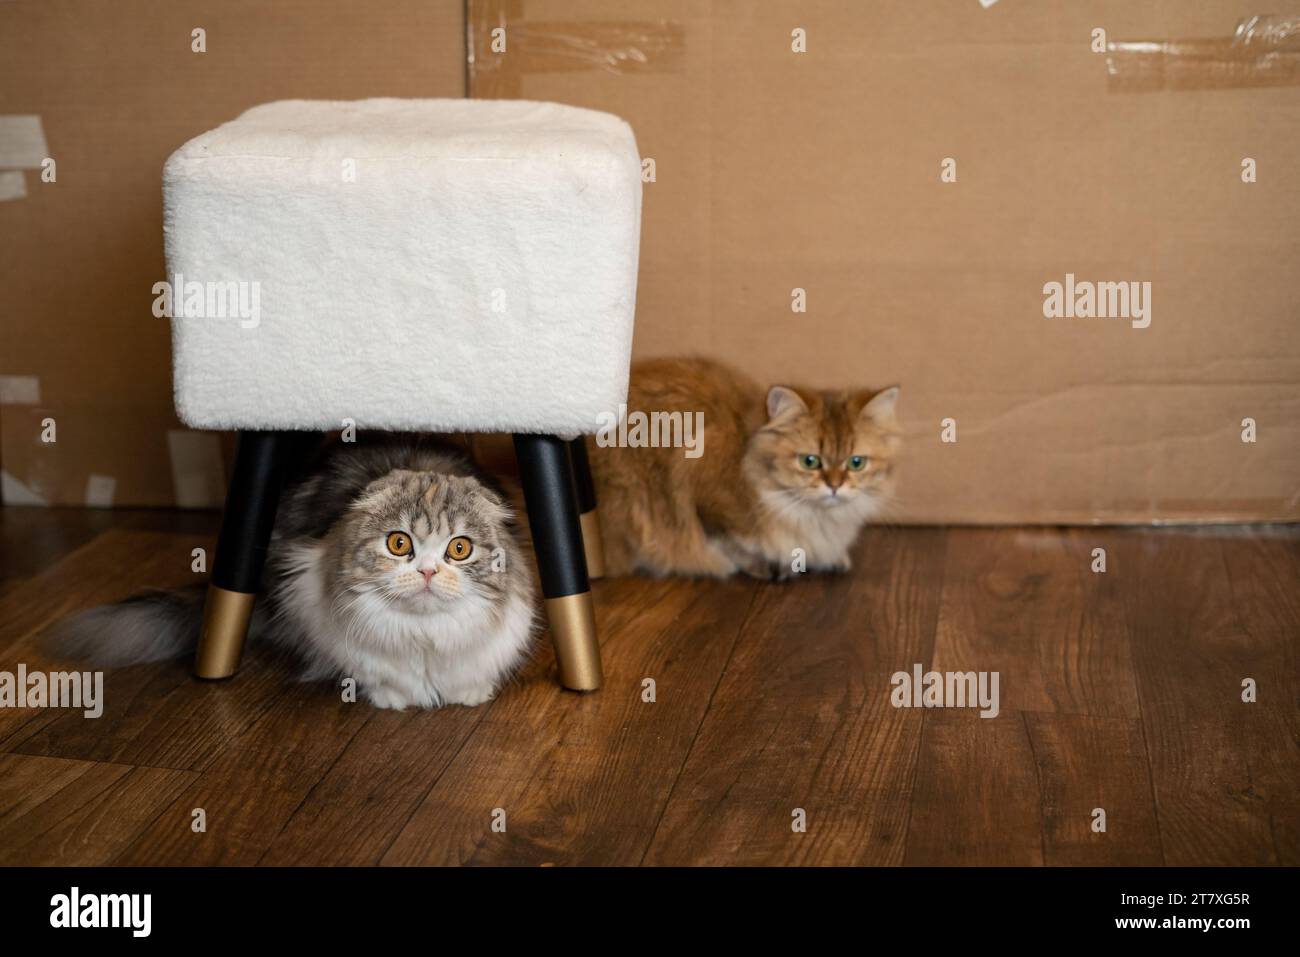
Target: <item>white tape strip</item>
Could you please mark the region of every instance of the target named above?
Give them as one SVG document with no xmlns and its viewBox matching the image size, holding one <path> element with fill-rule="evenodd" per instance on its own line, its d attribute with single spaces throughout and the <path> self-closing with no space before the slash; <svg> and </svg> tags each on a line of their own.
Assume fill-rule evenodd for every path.
<svg viewBox="0 0 1300 957">
<path fill-rule="evenodd" d="M 110 476 L 91 474 L 87 481 L 85 496 L 85 504 L 90 507 L 108 508 L 113 506 L 116 486 L 116 479 Z"/>
<path fill-rule="evenodd" d="M 39 168 L 44 160 L 49 155 L 40 116 L 36 115 L 0 115 L 0 168 L 15 169 L 26 169 Z"/>
<path fill-rule="evenodd" d="M 36 405 L 40 403 L 40 379 L 35 376 L 22 376 L 0 375 L 0 404 L 9 405 Z"/>
<path fill-rule="evenodd" d="M 7 471 L 0 470 L 0 500 L 6 505 L 48 506 L 48 501 L 31 488 L 24 484 Z"/>
<path fill-rule="evenodd" d="M 25 182 L 25 174 L 17 169 L 8 171 L 0 171 L 0 201 L 19 199 L 24 198 L 27 194 Z"/>
</svg>

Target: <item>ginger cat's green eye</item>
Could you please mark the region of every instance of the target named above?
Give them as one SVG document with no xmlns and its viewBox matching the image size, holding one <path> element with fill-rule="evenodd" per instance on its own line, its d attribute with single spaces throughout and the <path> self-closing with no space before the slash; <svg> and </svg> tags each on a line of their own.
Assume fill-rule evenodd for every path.
<svg viewBox="0 0 1300 957">
<path fill-rule="evenodd" d="M 820 456 L 813 454 L 806 454 L 800 458 L 800 463 L 806 470 L 815 470 L 821 467 L 821 460 Z"/>
<path fill-rule="evenodd" d="M 865 468 L 868 459 L 864 456 L 858 455 L 853 455 L 847 462 L 847 468 L 852 471 L 860 471 Z"/>
<path fill-rule="evenodd" d="M 411 539 L 405 533 L 398 531 L 393 531 L 387 537 L 386 544 L 388 549 L 391 554 L 397 557 L 406 557 L 410 555 L 413 549 Z"/>
<path fill-rule="evenodd" d="M 462 536 L 458 536 L 451 541 L 448 546 L 446 552 L 446 557 L 452 561 L 463 561 L 469 558 L 473 551 L 473 545 L 469 538 Z"/>
</svg>

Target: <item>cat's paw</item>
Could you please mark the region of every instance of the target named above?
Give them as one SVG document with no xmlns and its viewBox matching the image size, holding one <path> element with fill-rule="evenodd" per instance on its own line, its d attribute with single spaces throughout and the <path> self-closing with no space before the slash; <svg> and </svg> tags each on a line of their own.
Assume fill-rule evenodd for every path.
<svg viewBox="0 0 1300 957">
<path fill-rule="evenodd" d="M 373 686 L 367 688 L 364 693 L 366 698 L 374 707 L 392 710 L 403 710 L 415 704 L 406 694 L 398 690 L 384 686 Z"/>
<path fill-rule="evenodd" d="M 492 685 L 484 685 L 467 689 L 450 696 L 446 699 L 448 704 L 457 704 L 472 707 L 485 703 L 494 697 L 495 691 Z"/>
<path fill-rule="evenodd" d="M 759 556 L 747 556 L 736 561 L 737 570 L 749 577 L 765 581 L 774 581 L 780 570 L 780 566 L 774 564 Z"/>
<path fill-rule="evenodd" d="M 781 563 L 775 563 L 769 580 L 778 583 L 784 583 L 792 581 L 803 576 L 804 572 L 792 570 L 789 566 Z"/>
<path fill-rule="evenodd" d="M 852 570 L 852 560 L 846 556 L 844 558 L 833 560 L 820 560 L 810 564 L 808 571 L 818 574 L 843 574 Z"/>
</svg>

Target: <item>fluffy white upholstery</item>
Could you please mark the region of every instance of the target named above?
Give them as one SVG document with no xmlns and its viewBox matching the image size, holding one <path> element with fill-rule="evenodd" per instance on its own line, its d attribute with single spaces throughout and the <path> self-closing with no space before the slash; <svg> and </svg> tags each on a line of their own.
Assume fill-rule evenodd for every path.
<svg viewBox="0 0 1300 957">
<path fill-rule="evenodd" d="M 185 424 L 198 428 L 269 429 L 339 429 L 347 418 L 362 428 L 592 433 L 599 415 L 625 401 L 632 334 L 641 202 L 640 162 L 631 128 L 613 115 L 546 102 L 376 99 L 353 102 L 285 101 L 264 104 L 182 146 L 166 163 L 164 181 L 167 280 L 190 287 L 173 289 L 172 320 L 176 409 Z M 198 316 L 196 292 L 229 282 L 245 283 L 245 319 L 229 304 L 222 317 Z"/>
</svg>

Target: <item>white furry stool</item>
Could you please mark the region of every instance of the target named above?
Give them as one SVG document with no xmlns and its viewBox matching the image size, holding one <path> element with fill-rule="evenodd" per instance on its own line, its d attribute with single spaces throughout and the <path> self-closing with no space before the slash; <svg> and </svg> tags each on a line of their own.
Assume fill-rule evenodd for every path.
<svg viewBox="0 0 1300 957">
<path fill-rule="evenodd" d="M 595 515 L 583 444 L 558 439 L 597 431 L 599 413 L 615 411 L 626 398 L 639 244 L 640 163 L 631 129 L 615 116 L 556 104 L 508 101 L 378 99 L 355 102 L 285 101 L 265 104 L 187 143 L 169 158 L 164 171 L 165 225 L 177 414 L 190 427 L 242 431 L 212 579 L 196 671 L 203 677 L 227 677 L 236 670 L 275 512 L 288 430 L 384 429 L 439 432 L 500 431 L 513 432 L 562 681 L 568 688 L 594 689 L 601 680 L 579 514 L 573 499 L 575 458 L 581 511 Z"/>
</svg>

